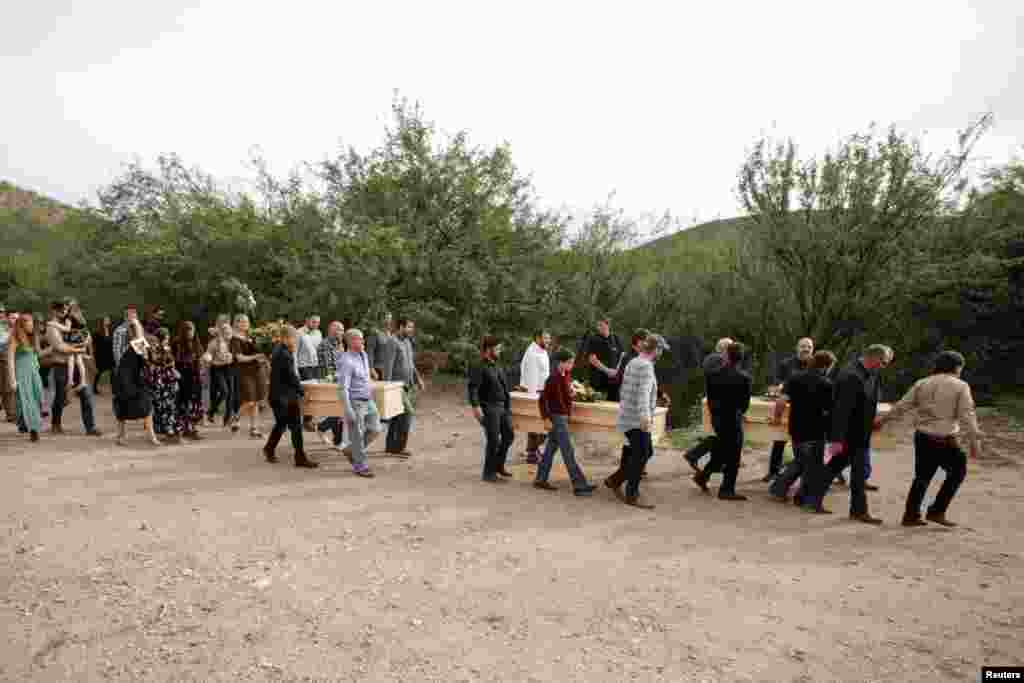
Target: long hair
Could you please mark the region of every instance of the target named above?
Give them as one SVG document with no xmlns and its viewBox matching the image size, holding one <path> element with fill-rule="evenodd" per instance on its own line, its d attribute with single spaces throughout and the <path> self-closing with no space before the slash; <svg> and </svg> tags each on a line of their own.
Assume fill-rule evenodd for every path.
<svg viewBox="0 0 1024 683">
<path fill-rule="evenodd" d="M 31 316 L 20 315 L 16 320 L 12 333 L 12 342 L 16 349 L 20 346 L 24 346 L 29 348 L 33 348 L 33 336 L 35 332 L 29 332 L 26 328 L 26 322 L 31 320 Z"/>
<path fill-rule="evenodd" d="M 102 336 L 106 337 L 111 335 L 111 330 L 106 326 L 104 322 L 107 318 L 107 315 L 96 319 L 93 332 L 94 336 L 98 337 Z"/>
<path fill-rule="evenodd" d="M 203 352 L 203 348 L 199 340 L 194 323 L 186 320 L 178 321 L 175 335 L 171 343 L 174 354 L 179 357 L 186 354 L 191 355 L 197 358 L 201 356 Z M 192 339 L 188 339 L 187 332 L 190 327 L 193 331 Z"/>
</svg>

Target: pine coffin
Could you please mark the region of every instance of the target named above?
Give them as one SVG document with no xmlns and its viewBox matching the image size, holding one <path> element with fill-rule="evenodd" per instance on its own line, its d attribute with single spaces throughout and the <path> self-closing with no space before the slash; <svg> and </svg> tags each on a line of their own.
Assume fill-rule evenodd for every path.
<svg viewBox="0 0 1024 683">
<path fill-rule="evenodd" d="M 618 433 L 616 425 L 619 407 L 618 403 L 602 401 L 592 403 L 574 402 L 569 423 L 570 431 L 574 433 Z M 511 415 L 513 427 L 516 432 L 529 433 L 546 433 L 539 406 L 539 395 L 523 392 L 511 392 Z M 668 408 L 657 407 L 652 424 L 652 440 L 655 444 L 665 434 Z"/>
<path fill-rule="evenodd" d="M 303 405 L 303 414 L 314 417 L 344 417 L 344 403 L 339 397 L 337 384 L 308 380 L 302 382 L 305 394 Z M 374 399 L 381 419 L 390 419 L 404 412 L 402 397 L 403 382 L 370 381 Z"/>
<path fill-rule="evenodd" d="M 790 407 L 787 403 L 784 411 L 781 425 L 771 424 L 770 420 L 774 411 L 775 401 L 771 399 L 756 397 L 751 399 L 750 407 L 745 416 L 744 425 L 745 441 L 789 441 L 789 419 Z M 872 439 L 872 447 L 887 448 L 896 444 L 894 431 L 895 425 L 887 424 L 882 430 L 874 432 Z M 706 433 L 714 433 L 706 397 L 702 402 L 703 411 L 703 428 Z M 891 409 L 891 403 L 878 403 L 878 415 L 886 415 Z"/>
</svg>

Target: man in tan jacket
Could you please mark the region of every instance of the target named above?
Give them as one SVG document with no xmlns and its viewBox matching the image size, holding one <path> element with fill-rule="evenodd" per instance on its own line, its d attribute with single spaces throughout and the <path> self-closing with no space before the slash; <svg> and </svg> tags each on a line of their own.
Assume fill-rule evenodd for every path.
<svg viewBox="0 0 1024 683">
<path fill-rule="evenodd" d="M 51 410 L 51 432 L 55 434 L 63 434 L 62 420 L 68 386 L 74 383 L 74 378 L 68 376 L 67 360 L 70 354 L 86 352 L 86 345 L 70 345 L 65 342 L 61 332 L 57 325 L 47 323 L 46 339 L 51 352 L 51 363 L 55 363 L 51 369 L 50 379 L 54 388 L 54 398 Z M 101 432 L 95 427 L 94 409 L 90 383 L 85 378 L 81 378 L 82 388 L 78 393 L 80 404 L 82 422 L 88 436 L 101 436 Z M 50 323 L 58 321 L 66 317 L 69 306 L 63 302 L 54 302 L 50 308 Z"/>
<path fill-rule="evenodd" d="M 946 511 L 966 475 L 966 456 L 956 439 L 962 429 L 966 434 L 972 459 L 977 458 L 980 447 L 980 432 L 975 411 L 975 405 L 969 385 L 960 378 L 965 362 L 964 356 L 955 351 L 942 351 L 935 360 L 934 374 L 915 383 L 887 415 L 875 419 L 877 426 L 898 418 L 912 409 L 915 413 L 915 476 L 908 495 L 902 525 L 907 526 L 925 526 L 926 520 L 950 527 L 957 525 L 946 518 Z M 946 470 L 946 478 L 923 520 L 920 509 L 929 484 L 939 468 Z"/>
</svg>

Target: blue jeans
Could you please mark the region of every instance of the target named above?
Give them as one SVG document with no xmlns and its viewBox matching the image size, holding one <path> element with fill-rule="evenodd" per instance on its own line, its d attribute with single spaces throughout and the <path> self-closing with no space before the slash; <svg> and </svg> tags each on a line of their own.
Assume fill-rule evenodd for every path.
<svg viewBox="0 0 1024 683">
<path fill-rule="evenodd" d="M 563 415 L 551 415 L 552 431 L 548 433 L 547 442 L 543 456 L 538 469 L 536 481 L 547 481 L 552 467 L 555 454 L 560 451 L 574 487 L 577 491 L 585 489 L 588 485 L 586 478 L 575 459 L 572 438 L 568 428 L 568 417 Z"/>
<path fill-rule="evenodd" d="M 64 363 L 51 368 L 51 376 L 54 388 L 54 399 L 51 409 L 52 423 L 60 426 L 64 407 L 66 393 L 69 381 L 67 374 L 67 368 Z M 95 432 L 95 424 L 92 391 L 88 381 L 84 383 L 78 394 L 82 422 L 86 432 Z"/>
<path fill-rule="evenodd" d="M 378 434 L 382 431 L 378 412 L 375 402 L 371 400 L 352 400 L 348 408 L 345 420 L 349 431 L 353 467 L 355 471 L 363 471 L 368 470 L 367 453 L 366 454 L 367 440 L 370 432 Z"/>
</svg>

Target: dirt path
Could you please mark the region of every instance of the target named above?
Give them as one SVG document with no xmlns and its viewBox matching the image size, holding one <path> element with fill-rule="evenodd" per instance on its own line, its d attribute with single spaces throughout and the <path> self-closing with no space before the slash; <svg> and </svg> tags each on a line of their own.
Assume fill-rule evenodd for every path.
<svg viewBox="0 0 1024 683">
<path fill-rule="evenodd" d="M 913 465 L 909 448 L 877 453 L 872 510 L 887 520 L 882 529 L 849 523 L 843 514 L 815 517 L 769 501 L 760 481 L 767 451 L 748 452 L 739 488 L 753 497 L 745 504 L 725 504 L 698 493 L 677 453 L 661 451 L 643 488 L 659 506 L 653 512 L 626 508 L 602 488 L 592 500 L 534 490 L 525 484 L 485 485 L 479 481 L 481 435 L 450 389 L 425 394 L 411 445 L 418 455 L 410 461 L 373 457 L 377 479 L 361 480 L 320 448 L 324 468 L 311 472 L 260 461 L 257 441 L 219 433 L 196 445 L 118 449 L 110 436 L 98 440 L 82 437 L 76 408 L 64 420 L 73 433 L 31 445 L 8 425 L 0 425 L 0 617 L 8 636 L 0 647 L 0 680 L 117 681 L 813 681 L 976 680 L 982 664 L 1021 664 L 1024 659 L 1024 504 L 1020 443 L 1009 439 L 971 471 L 951 513 L 961 528 L 908 530 L 897 525 Z M 613 467 L 611 459 L 591 456 L 583 461 L 595 483 Z M 99 399 L 100 427 L 113 432 L 108 397 Z M 830 507 L 846 512 L 846 490 L 832 493 Z"/>
</svg>

